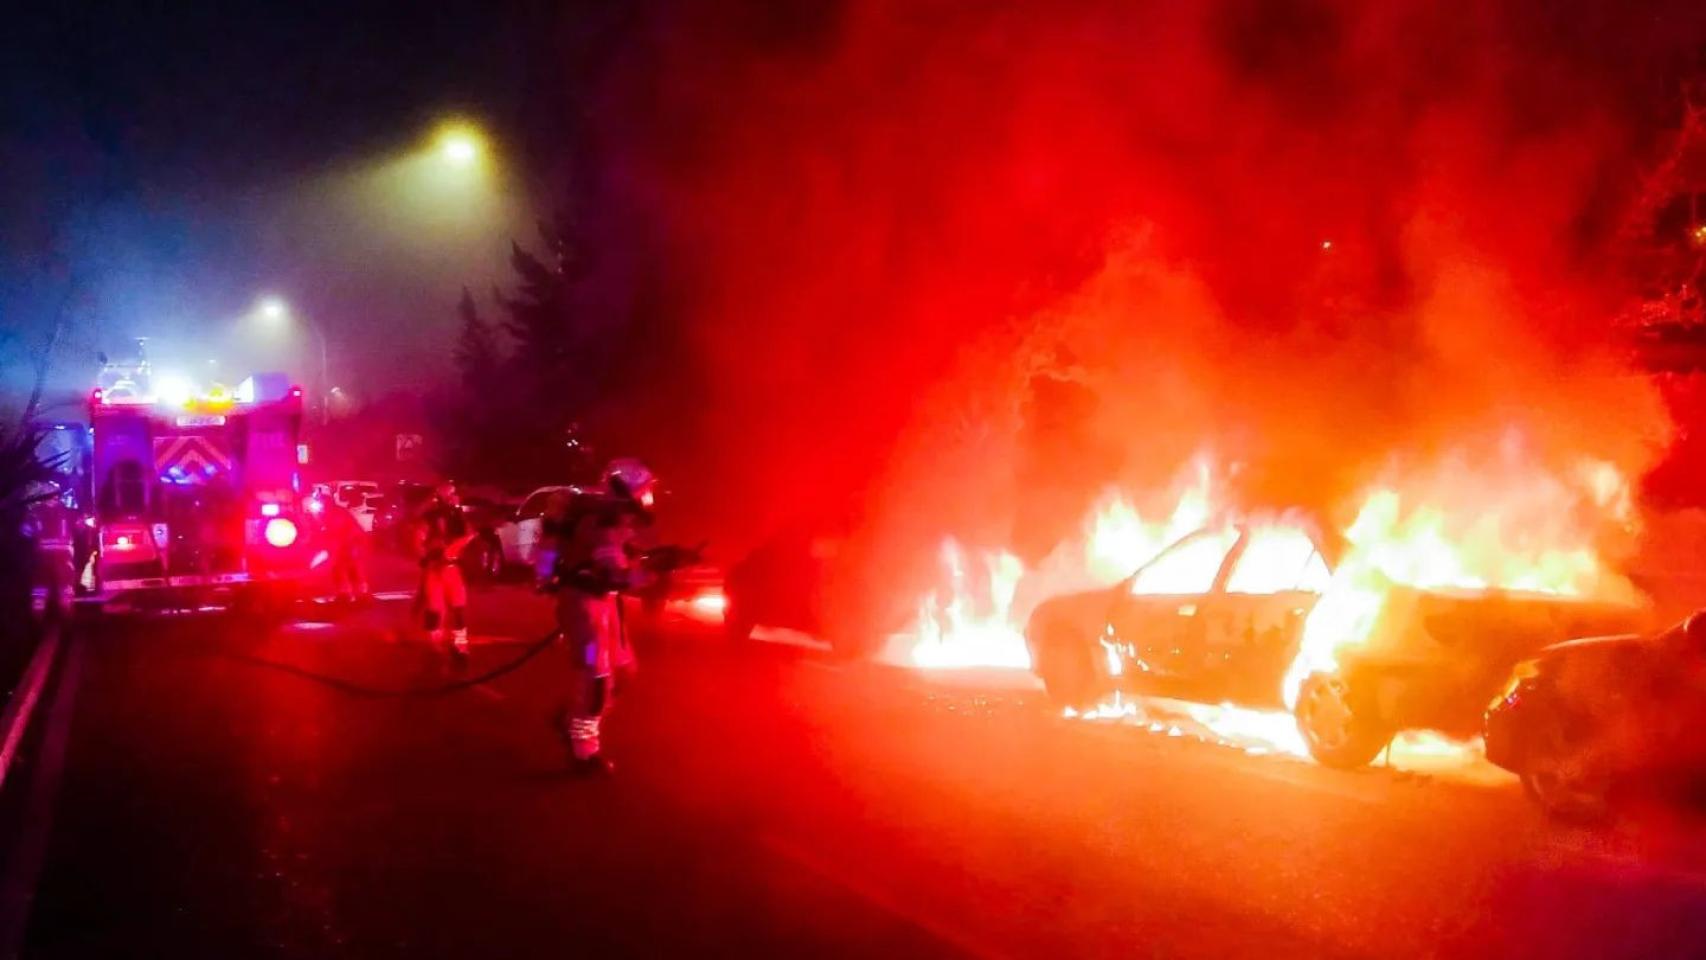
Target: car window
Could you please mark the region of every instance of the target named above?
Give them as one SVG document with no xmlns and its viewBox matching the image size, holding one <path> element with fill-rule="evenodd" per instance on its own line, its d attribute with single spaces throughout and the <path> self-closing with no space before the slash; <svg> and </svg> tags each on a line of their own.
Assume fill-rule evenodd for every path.
<svg viewBox="0 0 1706 960">
<path fill-rule="evenodd" d="M 1250 529 L 1243 550 L 1230 572 L 1226 586 L 1227 593 L 1268 594 L 1289 591 L 1323 592 L 1330 577 L 1325 563 L 1308 533 L 1299 527 L 1290 525 L 1266 525 Z"/>
<path fill-rule="evenodd" d="M 1170 547 L 1134 575 L 1130 591 L 1135 595 L 1170 595 L 1207 593 L 1212 587 L 1220 569 L 1236 539 L 1236 532 L 1230 529 L 1198 532 Z"/>
<path fill-rule="evenodd" d="M 529 496 L 522 504 L 517 513 L 518 519 L 529 519 L 542 516 L 552 495 L 551 491 L 540 491 Z"/>
</svg>

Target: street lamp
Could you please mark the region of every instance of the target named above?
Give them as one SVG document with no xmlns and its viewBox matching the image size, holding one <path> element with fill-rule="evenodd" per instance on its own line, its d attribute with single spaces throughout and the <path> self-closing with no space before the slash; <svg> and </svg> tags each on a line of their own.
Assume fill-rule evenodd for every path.
<svg viewBox="0 0 1706 960">
<path fill-rule="evenodd" d="M 473 166 L 480 160 L 484 150 L 484 138 L 479 130 L 466 122 L 452 121 L 440 126 L 435 137 L 438 155 L 451 166 L 464 168 Z"/>
<path fill-rule="evenodd" d="M 307 316 L 295 315 L 296 319 L 309 330 L 317 342 L 320 360 L 319 380 L 316 392 L 321 401 L 322 425 L 329 423 L 330 402 L 327 390 L 330 383 L 329 372 L 329 355 L 327 339 L 320 325 Z M 265 296 L 259 302 L 257 308 L 259 315 L 276 328 L 287 327 L 293 318 L 293 313 L 286 302 L 277 296 Z"/>
</svg>

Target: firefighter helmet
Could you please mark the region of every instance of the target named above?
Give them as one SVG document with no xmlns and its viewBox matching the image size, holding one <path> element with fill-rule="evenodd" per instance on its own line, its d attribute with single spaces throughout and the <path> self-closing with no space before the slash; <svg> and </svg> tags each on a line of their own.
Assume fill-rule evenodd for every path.
<svg viewBox="0 0 1706 960">
<path fill-rule="evenodd" d="M 652 508 L 655 498 L 657 479 L 650 469 L 640 461 L 631 457 L 612 460 L 606 467 L 603 474 L 604 487 L 612 495 L 629 500 L 648 512 Z"/>
</svg>

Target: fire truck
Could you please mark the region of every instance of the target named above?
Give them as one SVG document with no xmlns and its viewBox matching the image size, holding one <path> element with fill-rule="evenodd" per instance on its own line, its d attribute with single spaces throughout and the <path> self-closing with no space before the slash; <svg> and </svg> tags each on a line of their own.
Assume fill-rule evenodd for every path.
<svg viewBox="0 0 1706 960">
<path fill-rule="evenodd" d="M 127 605 L 184 607 L 224 599 L 240 607 L 275 609 L 299 596 L 312 565 L 298 457 L 303 393 L 281 374 L 256 374 L 233 391 L 216 387 L 196 395 L 182 389 L 151 389 L 146 377 L 105 378 L 89 397 L 88 504 L 83 522 L 90 530 L 88 554 L 79 558 L 78 590 L 84 601 Z"/>
</svg>

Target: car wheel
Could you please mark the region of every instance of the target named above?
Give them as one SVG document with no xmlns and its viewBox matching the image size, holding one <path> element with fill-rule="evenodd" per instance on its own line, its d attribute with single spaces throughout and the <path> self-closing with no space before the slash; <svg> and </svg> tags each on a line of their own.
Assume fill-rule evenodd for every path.
<svg viewBox="0 0 1706 960">
<path fill-rule="evenodd" d="M 1603 822 L 1610 814 L 1610 793 L 1608 780 L 1592 773 L 1582 751 L 1570 744 L 1562 731 L 1552 726 L 1543 741 L 1531 748 L 1519 776 L 1525 792 L 1550 816 L 1563 821 L 1587 824 Z"/>
<path fill-rule="evenodd" d="M 725 586 L 726 604 L 723 625 L 726 638 L 738 644 L 749 640 L 756 625 L 751 616 L 746 603 L 740 602 L 735 594 Z"/>
<path fill-rule="evenodd" d="M 1037 672 L 1050 698 L 1059 706 L 1082 710 L 1096 706 L 1109 692 L 1110 685 L 1099 670 L 1096 657 L 1088 645 L 1056 637 L 1040 645 L 1037 654 Z"/>
<path fill-rule="evenodd" d="M 1299 730 L 1311 755 L 1323 765 L 1343 769 L 1365 766 L 1375 758 L 1391 739 L 1392 731 L 1376 721 L 1357 715 L 1349 684 L 1341 675 L 1316 673 L 1307 678 L 1300 689 L 1294 715 Z"/>
</svg>

